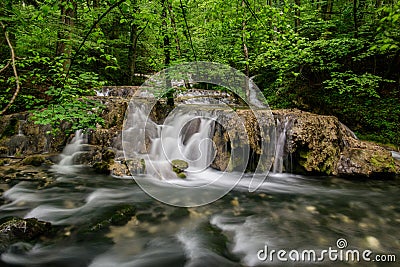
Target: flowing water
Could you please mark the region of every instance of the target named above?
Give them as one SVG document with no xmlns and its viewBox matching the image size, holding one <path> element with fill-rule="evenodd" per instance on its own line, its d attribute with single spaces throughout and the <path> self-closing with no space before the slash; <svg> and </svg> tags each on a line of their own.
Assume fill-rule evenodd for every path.
<svg viewBox="0 0 400 267">
<path fill-rule="evenodd" d="M 399 242 L 400 210 L 398 206 L 400 190 L 398 181 L 362 181 L 352 182 L 345 180 L 320 177 L 308 177 L 285 174 L 272 174 L 257 192 L 249 193 L 247 189 L 248 177 L 244 178 L 229 194 L 214 203 L 200 207 L 186 209 L 163 204 L 146 195 L 132 179 L 120 179 L 88 173 L 66 175 L 52 172 L 47 173 L 54 181 L 48 187 L 38 189 L 38 185 L 32 182 L 21 182 L 4 193 L 6 203 L 0 207 L 1 217 L 10 216 L 33 217 L 50 222 L 66 233 L 60 238 L 39 241 L 35 244 L 17 243 L 1 255 L 2 264 L 29 266 L 212 266 L 260 266 L 272 263 L 260 261 L 256 253 L 267 245 L 272 249 L 302 250 L 307 249 L 321 250 L 330 247 L 336 248 L 336 240 L 343 237 L 348 241 L 348 247 L 362 250 L 371 249 L 374 253 L 399 255 Z M 136 206 L 136 214 L 128 219 L 128 223 L 121 226 L 112 226 L 101 232 L 95 232 L 95 236 L 84 234 L 83 229 L 89 229 L 123 205 Z M 160 181 L 158 185 L 160 189 L 168 191 L 168 187 Z M 337 266 L 347 265 L 344 262 L 335 262 Z M 369 266 L 378 266 L 372 262 Z"/>
</svg>

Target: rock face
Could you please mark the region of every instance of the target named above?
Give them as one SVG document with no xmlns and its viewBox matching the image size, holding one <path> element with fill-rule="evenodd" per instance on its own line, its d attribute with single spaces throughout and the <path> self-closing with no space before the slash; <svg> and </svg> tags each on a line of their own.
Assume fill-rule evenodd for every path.
<svg viewBox="0 0 400 267">
<path fill-rule="evenodd" d="M 266 169 L 273 165 L 273 170 L 305 174 L 331 175 L 351 177 L 389 177 L 400 173 L 400 162 L 394 159 L 389 151 L 373 143 L 357 140 L 352 132 L 335 117 L 318 115 L 297 110 L 273 110 L 274 122 L 268 114 L 268 109 L 265 115 L 258 118 L 266 128 L 262 132 L 266 141 L 270 144 L 276 143 L 276 152 L 268 162 L 260 156 L 269 152 L 261 151 L 260 144 L 261 135 L 259 126 L 253 113 L 249 109 L 233 108 L 226 108 L 213 111 L 219 122 L 214 125 L 212 138 L 216 154 L 211 165 L 212 169 L 232 171 L 244 162 L 240 157 L 230 159 L 233 150 L 240 151 L 247 146 L 249 153 L 249 161 L 245 167 L 249 171 L 254 171 L 260 159 L 260 167 Z M 109 91 L 109 97 L 97 97 L 106 107 L 101 115 L 105 121 L 104 125 L 88 131 L 88 142 L 83 153 L 77 158 L 78 162 L 94 167 L 100 173 L 112 173 L 119 176 L 130 175 L 131 166 L 141 174 L 145 169 L 145 165 L 140 162 L 125 160 L 122 145 L 122 127 L 129 100 L 123 96 L 131 96 L 137 88 L 124 88 L 123 92 Z M 51 129 L 47 126 L 36 125 L 30 121 L 28 112 L 4 116 L 0 118 L 0 157 L 24 157 L 37 154 L 52 152 L 59 153 L 68 141 L 68 135 L 51 136 L 47 132 Z M 171 109 L 164 104 L 158 103 L 149 115 L 154 122 L 161 123 Z M 41 165 L 44 161 L 42 157 L 33 156 L 22 160 L 23 164 L 37 166 Z M 196 131 L 197 124 L 193 123 L 186 131 Z M 64 123 L 60 132 L 64 132 L 70 126 Z M 238 126 L 236 115 L 240 118 L 242 127 Z M 271 131 L 276 123 L 276 135 Z M 145 141 L 147 150 L 149 140 Z M 212 108 L 205 105 L 205 109 Z M 243 136 L 244 131 L 248 136 Z"/>
<path fill-rule="evenodd" d="M 400 163 L 392 157 L 391 153 L 385 149 L 373 143 L 361 141 L 357 139 L 352 132 L 335 117 L 331 116 L 323 116 L 297 110 L 279 110 L 273 111 L 274 115 L 280 122 L 284 122 L 288 131 L 286 140 L 284 144 L 284 148 L 286 156 L 291 158 L 292 166 L 285 166 L 292 169 L 294 173 L 302 173 L 345 176 L 372 177 L 389 177 L 400 173 Z"/>
</svg>

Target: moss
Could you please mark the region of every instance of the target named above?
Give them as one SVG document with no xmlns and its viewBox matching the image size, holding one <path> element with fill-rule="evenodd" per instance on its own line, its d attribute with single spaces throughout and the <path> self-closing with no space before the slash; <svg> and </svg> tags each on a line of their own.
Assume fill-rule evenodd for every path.
<svg viewBox="0 0 400 267">
<path fill-rule="evenodd" d="M 370 163 L 375 167 L 378 169 L 384 169 L 384 171 L 397 172 L 399 171 L 397 167 L 396 166 L 394 159 L 392 158 L 385 157 L 385 155 L 375 154 L 370 158 Z"/>
<path fill-rule="evenodd" d="M 114 225 L 121 226 L 126 224 L 131 218 L 131 217 L 135 215 L 136 211 L 136 207 L 128 205 L 124 207 L 123 207 L 115 212 L 115 214 L 111 216 L 110 220 L 109 220 L 112 225 Z"/>
<path fill-rule="evenodd" d="M 183 171 L 188 168 L 188 163 L 186 161 L 178 159 L 175 159 L 171 161 L 173 168 L 173 169 L 176 173 L 177 172 Z"/>
<path fill-rule="evenodd" d="M 180 179 L 185 179 L 186 177 L 185 173 L 181 172 L 182 173 L 177 173 L 177 177 L 182 178 Z"/>
<path fill-rule="evenodd" d="M 24 159 L 23 158 L 22 164 L 24 165 L 41 166 L 45 161 L 44 157 L 43 157 L 39 155 L 32 155 L 34 156 L 29 156 Z"/>
<path fill-rule="evenodd" d="M 110 163 L 114 160 L 115 156 L 115 152 L 111 149 L 107 149 L 103 154 L 102 157 L 103 161 Z"/>
<path fill-rule="evenodd" d="M 93 164 L 93 169 L 94 167 L 95 172 L 103 174 L 110 174 L 110 165 L 109 163 L 104 161 L 99 161 L 101 162 L 97 162 Z"/>
</svg>

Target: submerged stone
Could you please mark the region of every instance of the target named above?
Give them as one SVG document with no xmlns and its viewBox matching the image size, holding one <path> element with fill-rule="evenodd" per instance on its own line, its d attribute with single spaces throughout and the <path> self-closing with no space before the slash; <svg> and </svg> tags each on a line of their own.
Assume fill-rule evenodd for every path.
<svg viewBox="0 0 400 267">
<path fill-rule="evenodd" d="M 34 218 L 23 219 L 15 217 L 12 217 L 5 220 L 0 226 L 0 251 L 4 251 L 7 247 L 13 243 L 21 241 L 32 241 L 45 234 L 49 232 L 52 228 L 49 222 L 40 221 Z"/>
</svg>

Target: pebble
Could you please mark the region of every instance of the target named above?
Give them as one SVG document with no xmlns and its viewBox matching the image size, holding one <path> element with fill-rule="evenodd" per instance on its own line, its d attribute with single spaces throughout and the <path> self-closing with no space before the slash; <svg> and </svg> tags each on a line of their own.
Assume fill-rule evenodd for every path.
<svg viewBox="0 0 400 267">
<path fill-rule="evenodd" d="M 369 247 L 369 248 L 377 250 L 381 250 L 381 245 L 378 239 L 372 236 L 367 236 L 366 239 L 367 244 Z"/>
<path fill-rule="evenodd" d="M 313 213 L 318 213 L 318 212 L 315 206 L 306 206 L 305 208 L 308 212 Z"/>
<path fill-rule="evenodd" d="M 237 197 L 235 197 L 232 201 L 231 199 L 231 203 L 234 207 L 238 207 L 239 205 L 239 201 Z"/>
</svg>

